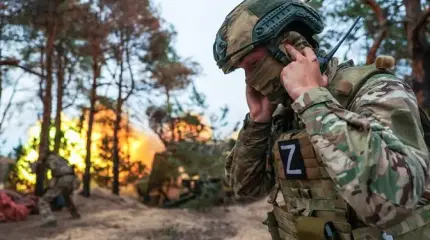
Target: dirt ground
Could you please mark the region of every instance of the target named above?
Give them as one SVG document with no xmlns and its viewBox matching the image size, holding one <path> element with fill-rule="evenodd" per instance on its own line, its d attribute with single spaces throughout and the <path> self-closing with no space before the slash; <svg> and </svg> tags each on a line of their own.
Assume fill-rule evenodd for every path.
<svg viewBox="0 0 430 240">
<path fill-rule="evenodd" d="M 200 212 L 184 209 L 165 209 L 149 208 L 130 198 L 122 198 L 110 195 L 106 190 L 97 189 L 89 200 L 75 195 L 76 202 L 79 206 L 82 217 L 80 220 L 70 220 L 70 216 L 66 209 L 55 213 L 58 219 L 58 224 L 56 228 L 38 228 L 41 216 L 32 214 L 26 221 L 0 224 L 0 240 L 40 240 L 44 239 L 61 240 L 91 240 L 95 239 L 112 240 L 116 239 L 127 240 L 178 240 L 182 239 L 193 240 L 237 240 L 241 239 L 254 240 L 263 240 L 270 239 L 266 226 L 262 224 L 266 214 L 270 210 L 270 206 L 265 199 L 250 204 L 224 207 L 216 207 L 204 212 Z"/>
</svg>

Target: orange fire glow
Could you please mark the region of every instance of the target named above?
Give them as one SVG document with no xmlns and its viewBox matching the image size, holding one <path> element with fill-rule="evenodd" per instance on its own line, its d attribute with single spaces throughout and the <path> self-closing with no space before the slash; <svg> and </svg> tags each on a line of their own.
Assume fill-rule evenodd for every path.
<svg viewBox="0 0 430 240">
<path fill-rule="evenodd" d="M 145 165 L 148 171 L 152 166 L 154 155 L 165 150 L 164 146 L 156 134 L 150 132 L 137 129 L 128 123 L 128 117 L 124 114 L 121 118 L 119 137 L 119 144 L 122 163 L 132 166 L 129 171 L 135 173 L 139 173 L 139 168 L 132 163 L 140 163 Z M 91 160 L 93 168 L 106 169 L 97 174 L 107 177 L 112 177 L 112 151 L 103 150 L 103 144 L 108 137 L 110 141 L 106 146 L 111 149 L 113 145 L 112 141 L 115 116 L 113 110 L 101 109 L 95 115 L 92 134 Z M 60 151 L 60 155 L 68 159 L 71 164 L 75 165 L 77 172 L 82 174 L 85 168 L 86 146 L 86 139 L 88 124 L 88 115 L 87 113 L 83 121 L 78 118 L 70 119 L 66 115 L 62 115 L 62 129 L 66 144 Z M 33 147 L 39 143 L 40 121 L 28 131 L 29 142 L 23 146 L 26 153 L 23 157 L 25 161 L 17 163 L 19 177 L 28 181 L 29 183 L 34 184 L 36 179 L 36 175 L 32 173 L 27 163 L 36 161 L 38 157 L 38 151 Z M 206 140 L 210 138 L 212 133 L 210 127 L 205 127 L 201 129 L 195 126 L 191 126 L 183 121 L 175 124 L 175 131 L 176 138 L 181 134 L 195 133 L 199 132 L 197 139 L 202 140 Z M 125 180 L 128 176 L 130 172 L 124 171 L 120 171 L 120 182 Z M 52 143 L 55 135 L 55 129 L 51 128 L 50 135 Z M 26 186 L 17 186 L 22 190 L 26 190 Z M 204 121 L 203 117 L 197 117 L 202 121 Z M 110 156 L 101 156 L 104 154 Z"/>
<path fill-rule="evenodd" d="M 201 116 L 193 114 L 192 116 L 196 117 L 202 125 L 194 125 L 190 124 L 183 120 L 178 121 L 174 123 L 174 129 L 173 134 L 175 141 L 183 139 L 191 138 L 195 139 L 199 141 L 205 141 L 209 140 L 212 136 L 212 130 L 206 120 Z M 172 135 L 171 126 L 166 125 L 164 129 L 164 139 L 168 140 L 172 140 Z"/>
</svg>

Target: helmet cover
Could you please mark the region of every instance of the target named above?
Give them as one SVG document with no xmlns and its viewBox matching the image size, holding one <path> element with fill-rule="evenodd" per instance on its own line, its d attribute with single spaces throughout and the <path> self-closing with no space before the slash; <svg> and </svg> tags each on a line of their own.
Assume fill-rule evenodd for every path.
<svg viewBox="0 0 430 240">
<path fill-rule="evenodd" d="M 298 32 L 308 38 L 307 40 L 315 34 L 321 33 L 324 27 L 322 20 L 318 13 L 311 7 L 307 4 L 300 1 L 288 0 L 245 0 L 232 10 L 227 16 L 217 34 L 213 48 L 214 59 L 226 75 L 235 70 L 238 63 L 257 46 L 270 46 L 269 50 L 274 57 L 285 64 L 284 60 L 285 54 L 277 50 L 278 47 L 274 44 L 282 34 L 289 30 Z M 314 48 L 318 48 L 316 42 L 311 42 Z"/>
</svg>

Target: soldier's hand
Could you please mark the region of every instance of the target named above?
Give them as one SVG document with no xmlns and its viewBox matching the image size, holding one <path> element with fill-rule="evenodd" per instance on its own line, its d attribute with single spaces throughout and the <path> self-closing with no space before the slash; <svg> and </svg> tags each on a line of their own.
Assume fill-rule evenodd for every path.
<svg viewBox="0 0 430 240">
<path fill-rule="evenodd" d="M 285 48 L 288 53 L 293 61 L 284 68 L 281 73 L 281 79 L 284 86 L 292 99 L 295 100 L 302 94 L 314 88 L 323 87 L 327 86 L 327 76 L 321 74 L 317 57 L 312 49 L 307 47 L 303 49 L 304 55 L 303 55 L 292 46 L 286 43 Z"/>
<path fill-rule="evenodd" d="M 276 105 L 275 104 L 271 104 L 267 97 L 266 97 L 256 90 L 250 86 L 246 85 L 246 94 L 247 102 L 250 112 L 250 117 L 252 121 L 263 123 L 267 123 L 271 121 L 272 115 L 276 107 Z"/>
</svg>

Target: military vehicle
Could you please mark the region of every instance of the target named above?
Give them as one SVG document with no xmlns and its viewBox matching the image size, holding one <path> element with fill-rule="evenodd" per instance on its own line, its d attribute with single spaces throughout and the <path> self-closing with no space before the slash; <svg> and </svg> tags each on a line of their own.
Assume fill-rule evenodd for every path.
<svg viewBox="0 0 430 240">
<path fill-rule="evenodd" d="M 224 146 L 214 145 L 207 145 L 188 143 L 181 143 L 171 147 L 166 151 L 155 155 L 151 171 L 149 175 L 141 179 L 136 185 L 136 190 L 142 202 L 149 206 L 168 208 L 183 206 L 193 200 L 204 199 L 204 201 L 211 205 L 224 204 L 235 201 L 232 193 L 232 189 L 225 184 L 224 175 L 224 159 L 227 152 L 223 152 Z"/>
</svg>

